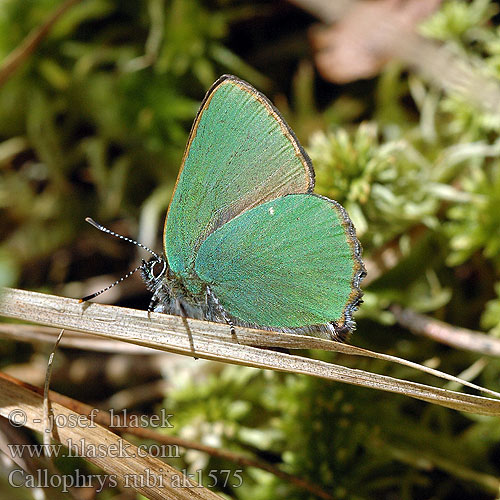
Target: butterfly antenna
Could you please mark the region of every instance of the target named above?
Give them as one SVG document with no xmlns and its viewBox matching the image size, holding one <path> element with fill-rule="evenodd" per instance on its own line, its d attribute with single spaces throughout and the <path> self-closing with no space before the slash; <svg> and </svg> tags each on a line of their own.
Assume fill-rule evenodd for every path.
<svg viewBox="0 0 500 500">
<path fill-rule="evenodd" d="M 117 285 L 140 269 L 143 264 L 142 264 L 137 267 L 122 277 L 117 280 L 113 283 L 99 291 L 79 299 L 79 303 L 81 303 L 92 299 L 108 290 L 113 287 Z"/>
<path fill-rule="evenodd" d="M 116 233 L 110 230 L 96 222 L 92 218 L 88 217 L 84 220 L 101 231 L 109 234 L 114 236 L 118 238 L 134 244 L 144 249 L 149 252 L 158 259 L 161 260 L 161 257 L 151 249 L 135 240 L 129 238 Z"/>
</svg>

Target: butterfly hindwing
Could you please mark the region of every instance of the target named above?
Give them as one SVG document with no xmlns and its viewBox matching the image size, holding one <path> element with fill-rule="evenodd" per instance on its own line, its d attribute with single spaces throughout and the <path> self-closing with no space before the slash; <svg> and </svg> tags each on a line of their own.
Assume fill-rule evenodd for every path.
<svg viewBox="0 0 500 500">
<path fill-rule="evenodd" d="M 355 236 L 353 226 L 345 211 L 338 203 L 309 193 L 285 196 L 262 204 L 243 213 L 217 229 L 201 244 L 196 260 L 195 271 L 215 294 L 226 311 L 234 317 L 245 322 L 268 327 L 298 327 L 335 322 L 338 327 L 351 327 L 351 314 L 359 303 L 361 295 L 359 283 L 364 274 L 360 246 Z"/>
<path fill-rule="evenodd" d="M 265 202 L 290 193 L 302 193 L 311 192 L 314 184 L 313 172 L 310 161 L 291 130 L 271 103 L 261 94 L 247 83 L 226 74 L 216 82 L 206 95 L 193 125 L 188 142 L 165 224 L 164 240 L 165 250 L 170 268 L 178 276 L 187 278 L 192 277 L 196 255 L 201 244 L 211 233 L 242 212 Z"/>
</svg>

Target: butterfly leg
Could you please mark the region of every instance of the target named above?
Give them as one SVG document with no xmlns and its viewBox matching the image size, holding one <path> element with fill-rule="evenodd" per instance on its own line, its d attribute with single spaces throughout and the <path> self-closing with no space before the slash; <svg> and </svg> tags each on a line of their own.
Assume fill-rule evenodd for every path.
<svg viewBox="0 0 500 500">
<path fill-rule="evenodd" d="M 167 297 L 164 291 L 159 286 L 154 292 L 150 300 L 148 307 L 148 318 L 151 312 L 170 313 L 167 306 L 164 305 L 167 301 Z"/>
<path fill-rule="evenodd" d="M 212 293 L 209 287 L 207 286 L 206 291 L 207 289 L 207 298 L 210 297 L 217 309 L 220 315 L 228 325 L 230 327 L 230 331 L 232 336 L 236 336 L 236 334 L 234 324 L 230 317 L 228 315 L 216 296 Z"/>
<path fill-rule="evenodd" d="M 158 301 L 158 289 L 157 292 L 156 290 L 151 298 L 148 308 L 148 318 L 150 314 L 150 313 L 154 311 L 154 308 Z"/>
<path fill-rule="evenodd" d="M 170 295 L 169 291 L 166 286 L 164 286 L 161 284 L 155 284 L 155 286 L 150 287 L 150 290 L 154 292 L 150 300 L 148 308 L 148 317 L 151 312 L 156 312 L 170 314 L 178 314 L 172 311 L 172 307 Z"/>
<path fill-rule="evenodd" d="M 189 316 L 183 303 L 179 300 L 177 300 L 176 304 L 178 308 L 181 313 L 181 317 L 186 328 L 189 338 L 192 350 L 194 351 L 194 345 L 193 343 L 191 331 L 187 322 L 186 318 L 190 317 Z M 198 360 L 199 358 L 195 356 L 193 358 L 194 360 Z"/>
</svg>

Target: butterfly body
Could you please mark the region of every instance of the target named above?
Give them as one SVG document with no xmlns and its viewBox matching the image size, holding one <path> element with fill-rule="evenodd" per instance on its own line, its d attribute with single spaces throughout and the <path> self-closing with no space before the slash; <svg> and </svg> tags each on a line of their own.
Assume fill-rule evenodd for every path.
<svg viewBox="0 0 500 500">
<path fill-rule="evenodd" d="M 205 284 L 197 278 L 193 277 L 187 279 L 174 275 L 163 258 L 152 257 L 148 262 L 144 261 L 140 269 L 142 278 L 148 288 L 153 294 L 148 310 L 156 312 L 219 322 L 224 321 L 222 315 L 217 313 L 217 306 L 213 302 Z"/>
</svg>

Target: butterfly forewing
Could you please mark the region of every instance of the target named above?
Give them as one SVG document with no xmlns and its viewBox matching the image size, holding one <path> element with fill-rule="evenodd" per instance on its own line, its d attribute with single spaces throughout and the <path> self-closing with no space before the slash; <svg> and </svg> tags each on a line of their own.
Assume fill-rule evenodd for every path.
<svg viewBox="0 0 500 500">
<path fill-rule="evenodd" d="M 197 252 L 204 240 L 218 228 L 248 209 L 287 194 L 311 192 L 314 184 L 313 173 L 310 161 L 291 130 L 268 100 L 247 83 L 228 75 L 220 78 L 206 95 L 193 126 L 166 220 L 164 237 L 165 251 L 172 271 L 182 277 L 188 278 L 192 276 Z"/>
</svg>

